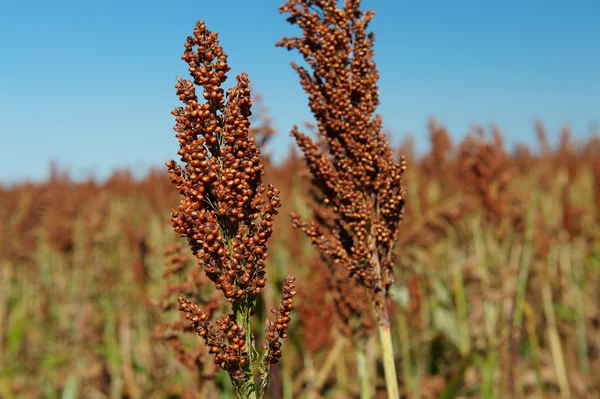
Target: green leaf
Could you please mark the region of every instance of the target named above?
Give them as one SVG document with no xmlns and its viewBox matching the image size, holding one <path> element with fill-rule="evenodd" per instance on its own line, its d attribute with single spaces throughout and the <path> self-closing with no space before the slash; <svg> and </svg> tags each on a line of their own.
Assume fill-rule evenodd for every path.
<svg viewBox="0 0 600 399">
<path fill-rule="evenodd" d="M 457 348 L 460 348 L 461 342 L 460 336 L 460 332 L 457 321 L 452 312 L 446 309 L 442 308 L 435 308 L 433 311 L 433 323 L 436 329 L 443 333 Z"/>
<path fill-rule="evenodd" d="M 450 293 L 442 281 L 438 278 L 434 278 L 432 283 L 433 293 L 442 304 L 450 306 L 452 305 L 452 297 Z"/>
<path fill-rule="evenodd" d="M 62 393 L 61 399 L 73 399 L 77 398 L 79 378 L 75 375 L 71 375 L 68 379 L 65 385 L 64 389 Z"/>
</svg>

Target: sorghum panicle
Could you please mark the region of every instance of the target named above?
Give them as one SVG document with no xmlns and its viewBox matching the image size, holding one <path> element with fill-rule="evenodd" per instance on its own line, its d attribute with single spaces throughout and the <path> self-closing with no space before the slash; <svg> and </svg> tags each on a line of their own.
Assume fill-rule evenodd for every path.
<svg viewBox="0 0 600 399">
<path fill-rule="evenodd" d="M 241 378 L 244 376 L 243 367 L 247 362 L 246 341 L 246 333 L 243 328 L 235 323 L 233 315 L 226 315 L 219 318 L 216 322 L 216 329 L 212 324 L 209 317 L 202 307 L 200 307 L 183 297 L 179 297 L 179 310 L 185 313 L 185 317 L 192 322 L 192 326 L 200 337 L 204 339 L 210 353 L 215 354 L 215 363 L 228 372 L 235 378 Z"/>
<path fill-rule="evenodd" d="M 284 280 L 283 292 L 281 296 L 281 302 L 278 308 L 271 311 L 275 314 L 275 322 L 268 320 L 266 323 L 267 327 L 266 328 L 267 335 L 266 336 L 268 343 L 264 345 L 266 350 L 268 346 L 268 353 L 265 361 L 271 364 L 277 363 L 281 355 L 281 345 L 280 338 L 287 338 L 288 325 L 291 320 L 290 315 L 293 308 L 293 298 L 296 294 L 294 277 L 289 276 Z"/>
<path fill-rule="evenodd" d="M 183 58 L 187 63 L 195 84 L 203 87 L 204 103 L 198 100 L 193 82 L 180 78 L 176 86 L 179 97 L 186 105 L 173 110 L 177 123 L 175 127 L 180 144 L 179 154 L 185 165 L 184 169 L 171 160 L 167 164 L 172 180 L 182 195 L 179 208 L 173 212 L 172 223 L 176 232 L 188 239 L 194 254 L 204 266 L 207 275 L 224 294 L 229 302 L 244 300 L 257 295 L 265 285 L 265 275 L 266 243 L 272 232 L 272 222 L 280 203 L 278 190 L 271 186 L 265 189 L 262 181 L 263 167 L 258 157 L 259 152 L 252 138 L 248 136 L 251 101 L 247 74 L 238 75 L 236 86 L 228 91 L 226 99 L 221 85 L 226 79 L 226 73 L 229 69 L 227 58 L 217 40 L 217 34 L 209 32 L 201 21 L 196 27 L 193 37 L 188 37 Z"/>
<path fill-rule="evenodd" d="M 483 129 L 479 129 L 481 138 L 474 135 L 465 138 L 458 150 L 457 165 L 463 179 L 468 183 L 484 211 L 487 221 L 501 231 L 509 221 L 517 230 L 523 230 L 523 211 L 521 202 L 509 188 L 509 184 L 512 180 L 516 171 L 514 167 L 510 162 L 510 158 L 503 148 L 499 147 L 492 141 L 485 141 Z"/>
<path fill-rule="evenodd" d="M 314 141 L 295 127 L 291 133 L 303 152 L 315 185 L 323 192 L 325 203 L 335 211 L 335 234 L 324 235 L 318 223 L 305 223 L 300 221 L 298 215 L 294 215 L 293 221 L 307 233 L 315 245 L 335 262 L 341 264 L 376 296 L 381 292 L 387 292 L 393 280 L 392 272 L 393 262 L 392 248 L 397 236 L 404 206 L 404 188 L 401 181 L 406 162 L 394 163 L 392 152 L 382 131 L 382 118 L 374 113 L 379 101 L 377 82 L 379 74 L 374 62 L 373 33 L 367 33 L 367 25 L 374 15 L 372 11 L 363 12 L 359 9 L 360 1 L 346 1 L 342 9 L 338 8 L 335 0 L 315 1 L 290 0 L 280 7 L 280 12 L 289 14 L 288 21 L 302 28 L 303 37 L 285 37 L 276 45 L 298 50 L 313 72 L 292 62 L 293 68 L 298 72 L 302 86 L 309 96 L 309 105 L 317 121 L 317 127 L 327 146 L 328 154 Z"/>
<path fill-rule="evenodd" d="M 252 363 L 254 357 L 250 320 L 258 295 L 265 286 L 265 260 L 267 256 L 267 242 L 273 231 L 273 220 L 280 206 L 279 191 L 272 186 L 265 187 L 263 181 L 264 167 L 259 158 L 259 151 L 250 132 L 251 101 L 248 77 L 245 73 L 240 74 L 234 87 L 225 92 L 221 85 L 226 81 L 229 68 L 227 57 L 219 43 L 217 33 L 208 31 L 203 21 L 196 23 L 193 35 L 187 38 L 182 59 L 188 63 L 192 81 L 178 77 L 176 86 L 178 98 L 185 104 L 172 112 L 176 119 L 175 131 L 180 145 L 179 152 L 183 166 L 171 161 L 166 163 L 171 179 L 181 194 L 179 207 L 171 213 L 174 231 L 187 239 L 195 256 L 209 278 L 232 305 L 233 312 L 218 319 L 214 327 L 206 311 L 182 295 L 179 299 L 180 308 L 215 356 L 215 363 L 228 372 L 240 397 L 247 397 L 255 391 Z M 278 319 L 285 318 L 285 328 L 281 330 L 279 320 L 275 325 L 278 335 L 275 340 L 269 339 L 269 346 L 278 348 L 266 353 L 265 358 L 273 359 L 279 356 L 279 339 L 285 337 L 293 300 L 293 278 L 289 277 L 284 287 L 284 300 L 277 315 Z M 268 373 L 268 366 L 261 369 L 263 381 Z M 196 95 L 196 86 L 201 87 L 202 95 Z M 267 386 L 264 381 L 261 390 Z"/>
<path fill-rule="evenodd" d="M 405 191 L 402 180 L 406 165 L 403 157 L 397 165 L 382 129 L 382 119 L 374 113 L 379 103 L 378 71 L 373 60 L 374 35 L 366 31 L 374 12 L 360 10 L 360 0 L 346 0 L 342 8 L 338 8 L 336 0 L 287 0 L 279 12 L 289 14 L 288 21 L 302 29 L 302 37 L 285 37 L 276 45 L 298 50 L 312 71 L 293 63 L 293 67 L 299 74 L 302 87 L 309 96 L 309 105 L 317 121 L 317 128 L 325 145 L 321 145 L 295 127 L 291 133 L 303 153 L 315 187 L 322 192 L 324 204 L 332 209 L 332 228 L 327 228 L 317 221 L 310 223 L 301 222 L 297 214 L 292 215 L 293 223 L 304 231 L 321 253 L 333 263 L 343 267 L 366 288 L 375 310 L 389 398 L 399 397 L 387 305 L 387 298 L 393 278 L 394 257 L 393 247 L 397 239 L 404 209 Z"/>
</svg>

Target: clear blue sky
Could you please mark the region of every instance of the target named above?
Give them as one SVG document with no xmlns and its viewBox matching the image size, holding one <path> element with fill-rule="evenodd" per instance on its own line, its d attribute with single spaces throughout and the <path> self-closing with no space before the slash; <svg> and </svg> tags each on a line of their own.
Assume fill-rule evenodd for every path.
<svg viewBox="0 0 600 399">
<path fill-rule="evenodd" d="M 38 179 L 46 176 L 50 159 L 56 159 L 60 166 L 71 168 L 76 177 L 93 172 L 101 178 L 117 167 L 131 166 L 141 172 L 176 156 L 177 142 L 173 135 L 171 109 L 178 104 L 174 90 L 175 76 L 187 73 L 186 65 L 180 58 L 184 41 L 198 19 L 204 19 L 210 29 L 218 31 L 234 73 L 248 72 L 255 89 L 262 93 L 280 132 L 270 150 L 274 155 L 285 154 L 292 140 L 287 135 L 293 124 L 310 118 L 306 98 L 288 61 L 298 57 L 273 45 L 282 35 L 296 32 L 277 11 L 281 0 L 175 1 L 12 1 L 0 3 L 0 183 L 25 178 Z M 509 145 L 519 141 L 534 143 L 533 120 L 540 117 L 554 136 L 565 121 L 574 127 L 576 137 L 585 137 L 589 124 L 600 119 L 600 0 L 583 1 L 517 0 L 493 1 L 441 1 L 364 0 L 364 7 L 377 10 L 372 27 L 376 34 L 376 60 L 381 72 L 381 105 L 379 110 L 396 143 L 408 132 L 416 134 L 418 149 L 427 149 L 426 120 L 432 114 L 449 127 L 456 138 L 463 136 L 471 124 L 497 122 L 505 132 Z"/>
</svg>

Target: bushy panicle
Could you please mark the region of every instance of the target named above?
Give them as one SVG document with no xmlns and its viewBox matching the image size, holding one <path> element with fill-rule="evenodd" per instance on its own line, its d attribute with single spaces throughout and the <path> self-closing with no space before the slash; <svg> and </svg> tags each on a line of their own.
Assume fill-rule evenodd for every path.
<svg viewBox="0 0 600 399">
<path fill-rule="evenodd" d="M 192 37 L 188 36 L 182 58 L 189 66 L 190 80 L 178 78 L 175 87 L 179 98 L 184 104 L 172 112 L 176 121 L 174 129 L 180 146 L 178 153 L 183 164 L 178 164 L 173 160 L 166 163 L 172 182 L 180 193 L 179 207 L 172 212 L 172 227 L 181 237 L 187 239 L 193 253 L 207 276 L 223 294 L 227 302 L 231 302 L 233 312 L 217 319 L 214 326 L 208 312 L 184 296 L 179 297 L 179 307 L 215 358 L 214 362 L 229 374 L 239 394 L 245 395 L 255 390 L 252 365 L 254 351 L 250 320 L 259 294 L 266 285 L 265 264 L 267 257 L 267 242 L 273 232 L 273 220 L 280 205 L 279 190 L 263 183 L 264 167 L 259 158 L 259 150 L 250 130 L 251 100 L 248 76 L 244 73 L 237 76 L 236 84 L 226 92 L 221 86 L 226 80 L 229 67 L 227 57 L 218 41 L 218 35 L 208 30 L 202 20 L 196 24 Z M 268 322 L 276 336 L 268 338 L 267 365 L 261 369 L 263 383 L 260 389 L 265 390 L 270 365 L 281 355 L 279 338 L 286 338 L 294 294 L 293 278 L 289 277 L 285 282 L 282 300 L 275 322 Z M 193 273 L 186 283 L 191 287 L 197 281 Z M 176 257 L 172 259 L 174 270 L 182 259 Z M 203 91 L 200 97 L 196 92 L 197 85 Z"/>
<path fill-rule="evenodd" d="M 203 308 L 198 306 L 185 297 L 179 297 L 179 310 L 184 312 L 186 318 L 192 322 L 192 326 L 200 337 L 204 339 L 206 344 L 209 348 L 209 352 L 215 355 L 215 364 L 217 364 L 235 378 L 240 379 L 244 377 L 243 367 L 248 361 L 248 355 L 246 349 L 246 333 L 242 326 L 237 325 L 235 321 L 234 315 L 230 314 L 220 317 L 216 322 L 216 327 L 213 326 L 208 315 Z"/>
<path fill-rule="evenodd" d="M 179 154 L 184 163 L 183 167 L 172 161 L 166 162 L 173 182 L 181 193 L 180 205 L 172 214 L 172 223 L 175 231 L 188 240 L 193 252 L 209 277 L 224 294 L 229 303 L 256 296 L 265 285 L 265 261 L 267 257 L 266 244 L 272 233 L 272 223 L 280 203 L 278 190 L 271 186 L 265 188 L 262 179 L 264 173 L 257 148 L 249 134 L 251 105 L 247 74 L 238 75 L 236 85 L 225 94 L 220 85 L 226 80 L 229 69 L 227 58 L 217 40 L 217 34 L 207 30 L 203 22 L 198 22 L 193 36 L 187 38 L 183 59 L 188 63 L 193 82 L 179 77 L 176 87 L 178 95 L 185 105 L 173 110 L 176 119 L 175 132 L 180 144 Z M 194 83 L 203 88 L 203 102 L 196 96 Z"/>
<path fill-rule="evenodd" d="M 509 184 L 514 177 L 516 171 L 510 161 L 510 157 L 497 142 L 485 140 L 482 128 L 480 136 L 472 135 L 466 138 L 461 144 L 458 150 L 457 163 L 458 169 L 483 209 L 488 222 L 501 231 L 509 221 L 517 230 L 523 230 L 524 216 L 521 202 L 509 189 Z M 497 130 L 495 136 L 500 135 Z"/>
<path fill-rule="evenodd" d="M 379 103 L 379 91 L 377 85 L 379 74 L 373 59 L 374 33 L 367 33 L 368 25 L 374 14 L 371 10 L 364 12 L 359 9 L 360 1 L 346 1 L 340 9 L 335 0 L 315 1 L 288 0 L 279 11 L 289 15 L 288 21 L 302 29 L 302 37 L 284 37 L 277 45 L 300 53 L 312 71 L 294 63 L 292 65 L 299 75 L 302 87 L 309 96 L 309 105 L 317 121 L 317 129 L 325 144 L 321 145 L 295 127 L 291 134 L 303 152 L 315 186 L 323 193 L 323 202 L 333 210 L 334 228 L 330 233 L 324 231 L 318 222 L 303 223 L 298 215 L 293 215 L 294 224 L 303 229 L 320 251 L 342 266 L 376 297 L 382 292 L 386 295 L 393 280 L 393 259 L 392 248 L 397 237 L 403 213 L 405 194 L 402 178 L 406 166 L 404 159 L 395 164 L 392 152 L 382 131 L 382 119 L 374 113 Z"/>
</svg>

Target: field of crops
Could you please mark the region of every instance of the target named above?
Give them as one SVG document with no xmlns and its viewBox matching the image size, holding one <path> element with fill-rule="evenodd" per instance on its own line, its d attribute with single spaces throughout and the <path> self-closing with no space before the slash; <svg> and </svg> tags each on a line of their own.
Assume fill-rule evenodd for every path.
<svg viewBox="0 0 600 399">
<path fill-rule="evenodd" d="M 503 397 L 507 397 L 511 380 L 518 395 L 533 397 L 596 397 L 600 392 L 600 380 L 594 371 L 600 366 L 600 158 L 600 141 L 574 145 L 565 130 L 560 148 L 546 148 L 537 155 L 522 148 L 510 155 L 501 148 L 499 131 L 492 141 L 473 139 L 452 145 L 444 128 L 431 123 L 432 150 L 419 159 L 412 158 L 410 142 L 401 149 L 409 157 L 406 178 L 408 189 L 407 209 L 397 247 L 396 282 L 392 291 L 391 323 L 401 390 L 411 397 Z M 163 323 L 180 318 L 174 308 L 179 292 L 195 292 L 207 302 L 214 298 L 183 240 L 174 235 L 169 222 L 169 211 L 178 200 L 166 173 L 156 172 L 137 182 L 126 172 L 115 173 L 106 183 L 71 183 L 67 174 L 56 171 L 48 182 L 4 188 L 1 193 L 2 258 L 0 301 L 0 397 L 114 398 L 173 397 L 202 392 L 211 398 L 230 389 L 223 371 L 216 372 L 198 336 L 162 329 Z M 281 207 L 269 251 L 264 308 L 274 308 L 283 277 L 289 272 L 298 276 L 298 303 L 279 367 L 272 372 L 271 397 L 350 397 L 358 395 L 357 361 L 363 361 L 372 376 L 378 374 L 376 338 L 367 320 L 358 332 L 345 324 L 324 281 L 320 261 L 303 235 L 292 227 L 287 215 L 292 211 L 308 213 L 301 159 L 293 152 L 281 166 L 268 165 L 267 178 L 281 188 Z M 375 388 L 384 392 L 383 381 L 373 378 Z M 168 272 L 180 261 L 183 268 Z"/>
<path fill-rule="evenodd" d="M 260 154 L 260 166 L 254 161 L 253 144 L 261 151 L 273 136 L 290 133 L 276 130 L 257 93 L 252 93 L 253 117 L 246 113 L 249 95 L 243 75 L 232 92 L 221 91 L 218 73 L 229 68 L 210 32 L 199 22 L 183 53 L 196 87 L 204 86 L 205 109 L 187 81 L 179 80 L 176 89 L 183 106 L 174 112 L 182 168 L 170 161 L 137 180 L 128 170 L 116 171 L 105 181 L 73 181 L 68 172 L 54 165 L 47 181 L 0 187 L 0 398 L 235 398 L 375 398 L 393 397 L 396 383 L 401 398 L 600 398 L 600 366 L 600 137 L 591 136 L 584 142 L 574 140 L 568 125 L 560 132 L 547 132 L 542 121 L 532 125 L 531 134 L 538 137 L 538 149 L 506 147 L 503 132 L 496 126 L 475 127 L 460 143 L 434 118 L 428 124 L 430 150 L 418 155 L 410 137 L 397 149 L 389 149 L 369 107 L 377 105 L 376 71 L 363 77 L 363 69 L 351 72 L 362 78 L 359 94 L 345 93 L 343 84 L 318 91 L 320 80 L 300 75 L 318 124 L 305 123 L 301 129 L 327 138 L 313 147 L 300 132 L 293 132 L 304 154 L 293 147 L 277 164 L 266 150 Z M 373 181 L 360 183 L 379 207 L 376 221 L 360 223 L 363 209 L 344 213 L 352 200 L 342 183 L 346 171 L 361 180 L 374 175 Z M 353 57 L 369 65 L 368 38 L 361 36 L 361 18 L 370 19 L 369 14 L 350 14 L 356 36 Z M 360 251 L 382 254 L 391 241 L 388 258 L 377 259 L 377 270 L 359 260 Z M 324 59 L 337 69 L 333 52 L 309 66 L 328 77 Z M 381 324 L 388 323 L 393 351 L 383 343 Z M 227 190 L 243 185 L 249 181 L 230 207 Z M 264 342 L 265 361 L 247 369 Z M 307 52 L 308 45 L 282 41 L 280 46 Z M 393 163 L 391 182 L 379 172 Z M 324 111 L 316 98 L 321 95 L 332 101 Z M 291 23 L 302 23 L 302 16 L 289 9 Z M 212 212 L 216 215 L 211 223 L 194 224 Z M 388 156 L 390 160 L 370 168 L 368 162 Z M 365 122 L 355 115 L 352 106 L 370 118 Z M 253 264 L 240 270 L 229 261 Z M 239 381 L 257 383 L 256 393 Z M 315 219 L 321 231 L 302 223 Z M 397 371 L 395 381 L 390 381 L 390 366 Z M 330 150 L 320 158 L 316 147 Z M 331 100 L 348 96 L 347 104 Z M 362 236 L 365 223 L 372 229 Z M 559 145 L 549 144 L 558 135 Z"/>
</svg>

